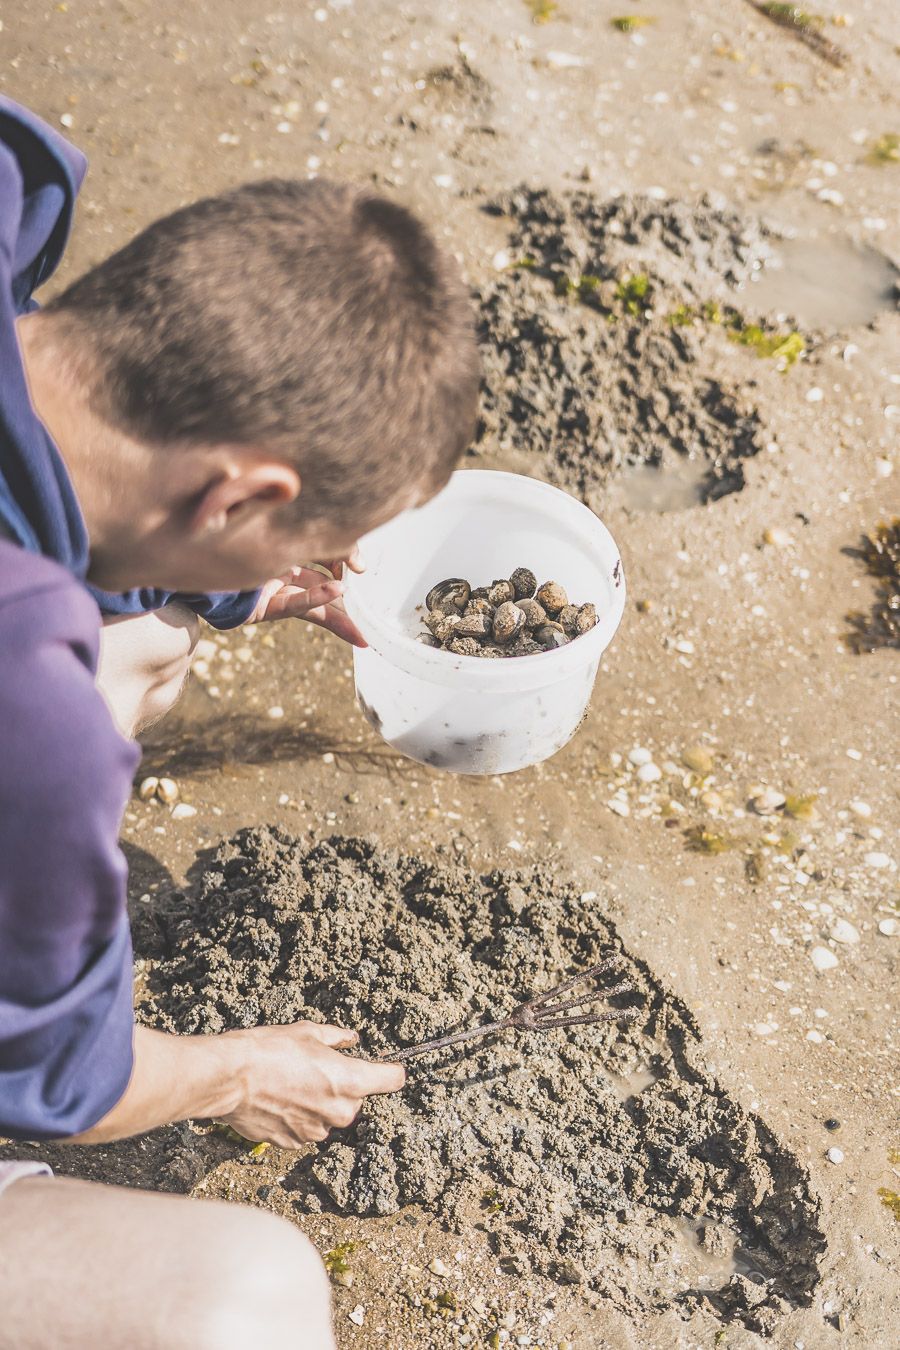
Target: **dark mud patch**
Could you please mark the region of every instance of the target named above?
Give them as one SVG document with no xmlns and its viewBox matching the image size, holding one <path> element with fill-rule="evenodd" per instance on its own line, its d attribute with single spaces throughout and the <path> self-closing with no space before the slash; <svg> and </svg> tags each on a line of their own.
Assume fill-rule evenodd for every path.
<svg viewBox="0 0 900 1350">
<path fill-rule="evenodd" d="M 773 241 L 765 228 L 705 199 L 696 206 L 637 197 L 604 201 L 585 191 L 561 194 L 522 188 L 508 194 L 488 208 L 509 220 L 509 266 L 479 292 L 484 379 L 476 452 L 515 451 L 556 484 L 587 499 L 627 466 L 650 466 L 668 471 L 685 459 L 702 465 L 699 500 L 708 501 L 742 488 L 743 462 L 761 451 L 768 439 L 751 381 L 735 379 L 732 361 L 722 361 L 722 305 L 734 304 L 773 255 Z"/>
<path fill-rule="evenodd" d="M 626 966 L 644 1013 L 638 1022 L 509 1036 L 415 1062 L 402 1095 L 372 1100 L 355 1126 L 299 1160 L 285 1182 L 301 1210 L 386 1216 L 407 1205 L 421 1205 L 455 1228 L 484 1227 L 502 1265 L 592 1287 L 630 1313 L 702 1304 L 764 1333 L 771 1330 L 784 1306 L 810 1302 L 824 1241 L 806 1170 L 757 1116 L 746 1113 L 708 1073 L 691 1013 L 627 950 Z M 150 959 L 144 1015 L 157 1025 L 184 1032 L 208 1032 L 315 1016 L 354 1025 L 370 1054 L 496 1015 L 623 945 L 598 901 L 547 870 L 477 876 L 451 860 L 427 864 L 349 837 L 308 846 L 275 830 L 244 831 L 216 852 L 189 897 L 139 927 L 137 949 Z"/>
</svg>

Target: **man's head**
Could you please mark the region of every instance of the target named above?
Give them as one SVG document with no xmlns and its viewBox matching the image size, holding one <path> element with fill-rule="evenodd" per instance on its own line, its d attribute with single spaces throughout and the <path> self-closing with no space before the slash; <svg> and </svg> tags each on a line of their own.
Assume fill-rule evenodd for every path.
<svg viewBox="0 0 900 1350">
<path fill-rule="evenodd" d="M 161 499 L 177 483 L 177 498 L 137 547 L 155 572 L 140 582 L 183 589 L 221 589 L 253 585 L 303 555 L 339 555 L 362 533 L 405 507 L 427 500 L 446 480 L 474 431 L 478 365 L 471 309 L 457 270 L 420 222 L 402 207 L 352 187 L 321 180 L 258 182 L 195 204 L 155 223 L 49 303 L 39 319 L 74 366 L 92 416 L 157 475 Z M 120 578 L 124 535 L 105 564 L 100 548 L 98 585 Z"/>
</svg>

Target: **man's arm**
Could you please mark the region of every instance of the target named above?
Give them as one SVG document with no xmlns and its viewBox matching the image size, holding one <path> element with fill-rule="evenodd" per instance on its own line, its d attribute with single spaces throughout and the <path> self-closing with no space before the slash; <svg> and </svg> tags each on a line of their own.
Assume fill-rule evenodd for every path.
<svg viewBox="0 0 900 1350">
<path fill-rule="evenodd" d="M 338 1052 L 357 1043 L 356 1032 L 334 1026 L 303 1022 L 289 1026 L 270 1026 L 212 1036 L 175 1036 L 139 1027 L 135 1033 L 133 1074 L 123 1097 L 94 1127 L 64 1141 L 81 1144 L 108 1142 L 188 1118 L 218 1118 L 249 1139 L 269 1141 L 281 1147 L 294 1148 L 305 1142 L 323 1140 L 331 1128 L 346 1128 L 355 1117 L 366 1095 L 396 1091 L 404 1085 L 405 1071 L 400 1064 L 376 1064 Z"/>
</svg>

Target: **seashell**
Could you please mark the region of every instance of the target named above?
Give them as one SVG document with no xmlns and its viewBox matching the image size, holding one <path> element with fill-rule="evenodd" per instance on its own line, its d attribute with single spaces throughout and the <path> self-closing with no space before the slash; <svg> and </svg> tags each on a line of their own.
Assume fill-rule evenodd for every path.
<svg viewBox="0 0 900 1350">
<path fill-rule="evenodd" d="M 495 608 L 485 596 L 477 596 L 473 593 L 465 610 L 465 614 L 476 613 L 485 614 L 492 618 L 494 613 Z"/>
<path fill-rule="evenodd" d="M 454 631 L 455 636 L 470 638 L 484 638 L 490 635 L 492 631 L 492 618 L 483 613 L 467 613 L 461 617 Z"/>
<path fill-rule="evenodd" d="M 161 777 L 158 782 L 156 793 L 160 801 L 167 805 L 171 805 L 176 802 L 180 794 L 180 791 L 176 782 L 170 778 L 166 777 Z"/>
<path fill-rule="evenodd" d="M 547 621 L 547 615 L 542 605 L 536 600 L 532 598 L 526 598 L 517 602 L 517 607 L 525 614 L 526 627 L 530 629 L 536 628 Z"/>
<path fill-rule="evenodd" d="M 514 599 L 514 589 L 510 581 L 504 579 L 494 581 L 489 589 L 487 597 L 492 604 L 499 606 Z"/>
<path fill-rule="evenodd" d="M 431 648 L 440 648 L 441 644 L 431 632 L 418 635 L 416 640 L 420 643 Z"/>
<path fill-rule="evenodd" d="M 563 587 L 557 583 L 551 581 L 543 584 L 537 591 L 536 598 L 550 616 L 554 617 L 564 608 L 568 605 L 568 597 Z"/>
<path fill-rule="evenodd" d="M 543 651 L 552 650 L 568 644 L 569 639 L 561 625 L 553 622 L 548 622 L 535 629 L 533 636 L 535 641 Z"/>
<path fill-rule="evenodd" d="M 563 607 L 556 616 L 558 621 L 570 637 L 574 637 L 576 634 L 575 626 L 579 610 L 578 606 L 569 604 Z"/>
<path fill-rule="evenodd" d="M 478 656 L 480 653 L 480 645 L 476 639 L 472 637 L 460 636 L 454 634 L 446 644 L 445 650 L 461 656 Z"/>
<path fill-rule="evenodd" d="M 494 616 L 493 623 L 493 637 L 498 644 L 505 645 L 522 632 L 525 627 L 525 616 L 521 609 L 510 600 L 500 604 Z"/>
<path fill-rule="evenodd" d="M 510 583 L 513 588 L 515 600 L 519 600 L 533 597 L 537 588 L 537 580 L 535 574 L 527 568 L 517 567 L 510 576 Z"/>
<path fill-rule="evenodd" d="M 507 655 L 514 657 L 526 656 L 543 653 L 545 649 L 530 635 L 524 633 L 513 640 L 507 649 Z"/>
<path fill-rule="evenodd" d="M 426 608 L 430 611 L 435 610 L 446 614 L 454 612 L 461 613 L 470 599 L 471 589 L 469 584 L 466 580 L 459 578 L 451 578 L 440 582 L 431 588 L 426 597 Z"/>
<path fill-rule="evenodd" d="M 574 625 L 575 635 L 582 635 L 592 629 L 598 623 L 598 616 L 595 604 L 589 602 L 583 605 L 578 609 Z"/>
<path fill-rule="evenodd" d="M 159 782 L 159 778 L 151 776 L 144 779 L 140 784 L 138 791 L 139 798 L 143 801 L 147 801 L 151 799 L 156 795 Z"/>
<path fill-rule="evenodd" d="M 447 640 L 461 620 L 461 616 L 455 613 L 451 614 L 444 614 L 438 611 L 430 611 L 425 621 L 433 636 L 441 643 Z"/>
</svg>

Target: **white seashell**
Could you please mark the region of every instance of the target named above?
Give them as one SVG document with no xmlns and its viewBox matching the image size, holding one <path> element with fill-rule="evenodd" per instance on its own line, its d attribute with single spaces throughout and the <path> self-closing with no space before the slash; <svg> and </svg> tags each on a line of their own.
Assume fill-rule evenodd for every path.
<svg viewBox="0 0 900 1350">
<path fill-rule="evenodd" d="M 828 948 L 820 946 L 815 946 L 810 953 L 810 958 L 815 968 L 819 971 L 823 971 L 835 968 L 839 964 L 837 956 Z"/>
<path fill-rule="evenodd" d="M 156 795 L 159 783 L 159 779 L 154 776 L 150 776 L 141 781 L 138 791 L 139 798 L 144 801 L 148 801 Z"/>
<path fill-rule="evenodd" d="M 161 777 L 158 782 L 156 792 L 160 801 L 167 805 L 172 805 L 177 801 L 180 794 L 179 788 L 176 782 L 170 778 L 166 777 Z"/>
</svg>

